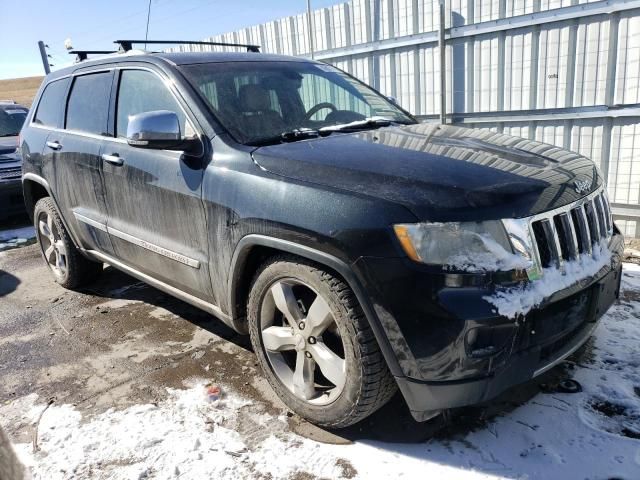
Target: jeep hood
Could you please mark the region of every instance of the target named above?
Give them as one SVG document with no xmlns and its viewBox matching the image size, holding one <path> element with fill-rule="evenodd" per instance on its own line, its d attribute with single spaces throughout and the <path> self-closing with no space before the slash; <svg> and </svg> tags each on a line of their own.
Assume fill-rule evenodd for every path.
<svg viewBox="0 0 640 480">
<path fill-rule="evenodd" d="M 267 171 L 292 179 L 379 198 L 403 205 L 422 221 L 455 221 L 525 217 L 568 204 L 586 195 L 600 186 L 602 180 L 594 163 L 583 156 L 550 145 L 482 130 L 430 124 L 418 124 L 406 126 L 395 126 L 354 133 L 337 132 L 327 137 L 262 147 L 253 152 L 254 161 Z"/>
</svg>

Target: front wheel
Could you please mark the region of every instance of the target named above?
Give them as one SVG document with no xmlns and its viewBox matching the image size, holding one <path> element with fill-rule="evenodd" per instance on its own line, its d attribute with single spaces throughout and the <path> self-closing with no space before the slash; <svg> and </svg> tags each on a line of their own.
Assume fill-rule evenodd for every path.
<svg viewBox="0 0 640 480">
<path fill-rule="evenodd" d="M 90 282 L 103 270 L 103 264 L 90 261 L 82 255 L 75 246 L 66 230 L 58 212 L 50 197 L 44 197 L 37 202 L 34 209 L 34 225 L 39 246 L 44 259 L 52 272 L 57 283 L 66 288 L 71 289 L 81 287 Z"/>
<path fill-rule="evenodd" d="M 291 257 L 279 257 L 270 260 L 262 267 L 254 280 L 248 302 L 248 323 L 252 344 L 262 368 L 271 386 L 285 404 L 298 414 L 312 422 L 324 426 L 337 428 L 349 426 L 365 418 L 386 403 L 396 391 L 396 384 L 388 369 L 369 325 L 352 291 L 342 280 L 310 263 Z"/>
</svg>

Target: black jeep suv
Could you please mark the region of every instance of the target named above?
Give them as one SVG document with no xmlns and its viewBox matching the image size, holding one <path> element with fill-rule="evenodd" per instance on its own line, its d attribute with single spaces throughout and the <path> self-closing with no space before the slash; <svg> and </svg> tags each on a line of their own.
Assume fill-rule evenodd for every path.
<svg viewBox="0 0 640 480">
<path fill-rule="evenodd" d="M 416 420 L 425 420 L 446 409 L 482 402 L 555 366 L 586 341 L 600 317 L 618 296 L 623 240 L 612 221 L 603 180 L 595 164 L 582 156 L 553 146 L 486 131 L 421 123 L 381 94 L 333 66 L 304 59 L 251 53 L 151 53 L 132 51 L 85 61 L 47 76 L 22 131 L 23 183 L 27 208 L 32 212 L 42 253 L 58 283 L 72 289 L 92 281 L 106 263 L 213 314 L 238 332 L 249 333 L 258 359 L 272 388 L 293 411 L 318 424 L 340 428 L 358 422 L 384 404 L 399 387 Z"/>
</svg>

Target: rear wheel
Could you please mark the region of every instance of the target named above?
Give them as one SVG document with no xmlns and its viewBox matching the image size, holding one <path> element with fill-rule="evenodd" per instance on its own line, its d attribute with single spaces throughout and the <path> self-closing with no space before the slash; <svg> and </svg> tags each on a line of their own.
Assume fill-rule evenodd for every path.
<svg viewBox="0 0 640 480">
<path fill-rule="evenodd" d="M 41 252 L 57 283 L 68 289 L 81 287 L 90 282 L 103 270 L 103 264 L 91 261 L 81 255 L 71 240 L 50 197 L 44 197 L 36 203 L 34 211 L 34 220 L 36 235 Z"/>
<path fill-rule="evenodd" d="M 366 319 L 352 291 L 342 280 L 310 263 L 291 257 L 278 257 L 267 262 L 260 270 L 254 281 L 248 303 L 248 321 L 252 344 L 269 383 L 284 403 L 301 416 L 316 424 L 331 427 L 345 427 L 363 419 L 385 404 L 395 392 L 396 384 L 388 369 Z"/>
</svg>

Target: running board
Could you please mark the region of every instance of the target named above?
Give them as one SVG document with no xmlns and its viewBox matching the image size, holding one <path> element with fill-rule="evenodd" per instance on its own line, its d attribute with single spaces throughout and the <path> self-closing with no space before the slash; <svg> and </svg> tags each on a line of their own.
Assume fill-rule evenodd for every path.
<svg viewBox="0 0 640 480">
<path fill-rule="evenodd" d="M 122 271 L 168 294 L 207 312 L 215 316 L 237 332 L 241 331 L 230 316 L 224 313 L 218 306 L 208 302 L 152 277 L 129 266 L 110 256 L 94 250 L 83 250 L 87 255 L 112 266 L 117 269 Z"/>
</svg>

